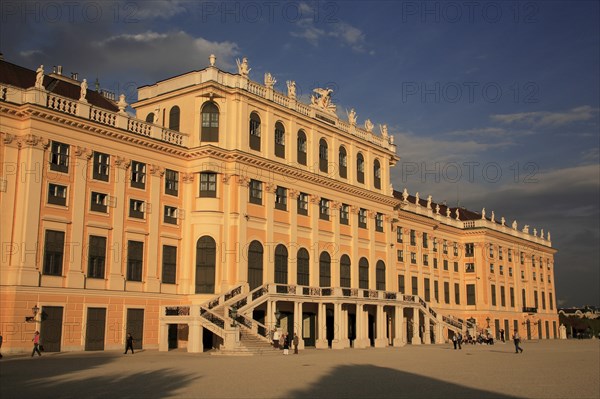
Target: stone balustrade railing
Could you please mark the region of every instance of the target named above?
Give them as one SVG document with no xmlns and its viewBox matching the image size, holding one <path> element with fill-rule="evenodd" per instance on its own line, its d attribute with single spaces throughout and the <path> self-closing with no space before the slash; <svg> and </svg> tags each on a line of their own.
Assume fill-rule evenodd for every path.
<svg viewBox="0 0 600 399">
<path fill-rule="evenodd" d="M 114 112 L 93 106 L 85 101 L 75 100 L 51 93 L 43 89 L 31 88 L 25 89 L 3 84 L 0 88 L 0 100 L 17 104 L 33 104 L 81 118 L 110 127 L 124 130 L 140 136 L 150 137 L 168 143 L 183 147 L 187 146 L 188 135 L 183 133 L 167 129 L 163 127 L 149 123 L 131 116 L 124 112 Z"/>
</svg>

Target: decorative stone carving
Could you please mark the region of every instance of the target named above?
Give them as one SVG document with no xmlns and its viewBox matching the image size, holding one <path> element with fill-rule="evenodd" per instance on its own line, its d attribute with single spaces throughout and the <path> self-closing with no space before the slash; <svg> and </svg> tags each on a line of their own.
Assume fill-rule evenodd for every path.
<svg viewBox="0 0 600 399">
<path fill-rule="evenodd" d="M 404 202 L 407 202 L 408 200 L 408 196 L 409 196 L 408 192 L 406 188 L 405 187 L 402 194 L 402 198 Z"/>
<path fill-rule="evenodd" d="M 506 221 L 504 217 L 501 217 L 501 225 L 504 226 L 505 226 L 505 223 Z"/>
<path fill-rule="evenodd" d="M 512 224 L 512 228 L 515 230 L 517 230 L 518 226 L 517 222 L 515 219 Z"/>
<path fill-rule="evenodd" d="M 533 232 L 534 237 L 537 237 L 537 228 L 535 228 L 534 227 Z"/>
<path fill-rule="evenodd" d="M 115 159 L 114 163 L 117 168 L 122 169 L 128 169 L 130 165 L 130 160 L 126 159 L 127 158 L 117 156 Z"/>
<path fill-rule="evenodd" d="M 491 221 L 494 222 L 495 222 L 495 215 L 493 210 L 491 213 Z"/>
<path fill-rule="evenodd" d="M 356 206 L 351 206 L 350 209 L 350 213 L 356 215 L 359 213 L 360 208 Z"/>
<path fill-rule="evenodd" d="M 3 143 L 8 145 L 12 143 L 15 137 L 15 136 L 8 133 L 4 133 L 3 136 Z"/>
<path fill-rule="evenodd" d="M 481 219 L 483 220 L 487 219 L 485 217 L 486 213 L 485 208 L 483 208 L 481 214 Z"/>
<path fill-rule="evenodd" d="M 269 72 L 266 72 L 264 76 L 264 82 L 265 86 L 269 89 L 273 89 L 273 88 L 277 81 L 276 80 L 273 75 Z"/>
<path fill-rule="evenodd" d="M 91 159 L 93 155 L 93 151 L 86 148 L 85 147 L 75 146 L 74 153 L 74 155 L 78 158 L 85 160 L 87 160 Z"/>
<path fill-rule="evenodd" d="M 209 63 L 211 67 L 215 66 L 216 58 L 217 57 L 213 54 L 212 53 L 209 57 Z"/>
<path fill-rule="evenodd" d="M 446 217 L 448 217 L 448 219 L 451 215 L 451 211 L 449 207 L 447 207 L 446 210 Z"/>
<path fill-rule="evenodd" d="M 239 186 L 248 187 L 249 183 L 249 178 L 245 177 L 247 176 L 237 175 L 237 182 Z"/>
<path fill-rule="evenodd" d="M 191 183 L 193 183 L 195 179 L 195 173 L 182 173 L 182 182 L 186 184 Z"/>
<path fill-rule="evenodd" d="M 125 114 L 125 110 L 128 105 L 128 104 L 125 99 L 126 98 L 125 94 L 121 94 L 119 97 L 119 101 L 117 104 L 119 111 L 120 114 Z"/>
<path fill-rule="evenodd" d="M 432 201 L 432 196 L 430 195 L 428 195 L 427 200 L 427 209 L 432 209 L 432 205 L 431 207 Z"/>
<path fill-rule="evenodd" d="M 286 83 L 287 83 L 288 94 L 288 98 L 295 100 L 296 98 L 296 83 L 297 82 L 288 80 Z"/>
<path fill-rule="evenodd" d="M 523 231 L 523 232 L 528 234 L 529 232 L 529 225 L 525 225 L 522 231 Z"/>
<path fill-rule="evenodd" d="M 365 120 L 364 127 L 366 131 L 372 133 L 373 127 L 374 129 L 374 124 L 372 123 L 370 119 L 366 119 L 368 120 Z"/>
<path fill-rule="evenodd" d="M 458 220 L 456 221 L 460 220 L 460 215 L 458 207 L 455 211 L 455 220 Z"/>
<path fill-rule="evenodd" d="M 336 105 L 331 102 L 331 94 L 333 91 L 332 89 L 316 88 L 312 90 L 316 95 L 311 95 L 311 101 L 312 105 L 317 107 L 323 110 L 328 112 L 335 113 L 336 109 Z"/>
<path fill-rule="evenodd" d="M 80 85 L 80 96 L 79 101 L 81 102 L 85 102 L 87 103 L 86 95 L 87 95 L 88 84 L 86 79 L 83 79 L 83 80 Z"/>
<path fill-rule="evenodd" d="M 420 206 L 420 200 L 419 193 L 418 191 L 415 195 L 415 204 L 418 206 Z"/>
<path fill-rule="evenodd" d="M 41 144 L 44 149 L 48 146 L 43 144 L 45 143 L 43 142 L 41 137 L 32 134 L 28 134 L 24 136 L 23 141 L 24 144 L 29 147 L 35 147 Z M 49 146 L 49 142 L 48 140 L 48 144 Z"/>
<path fill-rule="evenodd" d="M 317 195 L 311 194 L 310 197 L 310 202 L 314 204 L 319 204 L 321 197 Z"/>
<path fill-rule="evenodd" d="M 356 126 L 357 120 L 357 115 L 354 108 L 353 108 L 349 111 L 350 112 L 346 111 L 348 117 L 348 121 L 351 126 Z"/>
<path fill-rule="evenodd" d="M 438 204 L 437 205 L 436 203 L 435 212 L 438 216 L 440 213 L 440 205 Z"/>
<path fill-rule="evenodd" d="M 547 240 L 550 241 L 551 241 L 551 234 L 549 231 L 547 234 Z"/>
<path fill-rule="evenodd" d="M 36 73 L 35 88 L 41 89 L 45 89 L 43 85 L 44 71 L 44 67 L 45 66 L 41 65 L 37 68 Z"/>
<path fill-rule="evenodd" d="M 395 136 L 391 135 L 389 137 L 389 144 L 394 144 L 394 137 Z"/>
<path fill-rule="evenodd" d="M 157 106 L 154 110 L 154 114 L 153 123 L 157 125 L 161 124 L 160 123 L 160 107 Z"/>
<path fill-rule="evenodd" d="M 277 186 L 276 184 L 268 183 L 266 184 L 265 185 L 265 192 L 274 193 L 276 192 Z"/>
<path fill-rule="evenodd" d="M 221 178 L 222 183 L 227 184 L 229 184 L 230 178 L 233 176 L 230 174 L 223 174 Z"/>
<path fill-rule="evenodd" d="M 386 141 L 387 141 L 389 136 L 388 135 L 388 128 L 386 124 L 381 125 L 380 123 L 380 130 L 382 138 Z"/>
<path fill-rule="evenodd" d="M 540 237 L 543 239 L 544 239 L 544 229 L 541 229 Z"/>
<path fill-rule="evenodd" d="M 164 175 L 165 171 L 165 169 L 157 165 L 155 165 L 151 164 L 150 166 L 149 164 L 149 174 L 154 176 L 161 177 Z"/>
<path fill-rule="evenodd" d="M 331 209 L 333 210 L 337 210 L 341 207 L 342 203 L 337 201 L 332 201 L 331 204 Z"/>
<path fill-rule="evenodd" d="M 241 63 L 239 59 L 235 59 L 238 67 L 238 73 L 243 77 L 247 78 L 251 69 L 249 66 L 248 61 L 246 57 L 243 57 Z"/>
<path fill-rule="evenodd" d="M 297 199 L 300 193 L 298 190 L 293 189 L 289 189 L 288 192 L 288 194 L 289 198 L 296 199 Z"/>
</svg>

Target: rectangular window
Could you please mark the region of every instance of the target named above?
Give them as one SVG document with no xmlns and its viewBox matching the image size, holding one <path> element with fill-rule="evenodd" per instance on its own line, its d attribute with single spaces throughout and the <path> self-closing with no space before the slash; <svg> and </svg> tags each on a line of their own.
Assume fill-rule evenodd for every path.
<svg viewBox="0 0 600 399">
<path fill-rule="evenodd" d="M 177 223 L 177 207 L 169 206 L 164 206 L 164 223 L 172 224 L 176 225 Z"/>
<path fill-rule="evenodd" d="M 165 194 L 174 196 L 178 196 L 179 176 L 179 172 L 170 169 L 166 169 L 165 174 Z"/>
<path fill-rule="evenodd" d="M 422 236 L 422 244 L 423 248 L 428 248 L 428 235 L 425 231 Z"/>
<path fill-rule="evenodd" d="M 384 227 L 383 226 L 384 221 L 383 216 L 384 215 L 380 213 L 376 213 L 376 220 L 375 218 L 376 224 L 376 231 L 379 232 L 383 232 Z"/>
<path fill-rule="evenodd" d="M 546 297 L 544 291 L 541 292 L 542 305 L 542 309 L 545 310 L 546 308 Z"/>
<path fill-rule="evenodd" d="M 398 292 L 402 293 L 403 295 L 405 292 L 405 280 L 404 275 L 398 275 Z"/>
<path fill-rule="evenodd" d="M 434 238 L 433 241 L 433 251 L 436 252 L 438 251 L 438 245 L 437 238 Z"/>
<path fill-rule="evenodd" d="M 499 268 L 499 273 L 500 275 L 504 275 L 504 270 L 502 265 L 500 265 Z"/>
<path fill-rule="evenodd" d="M 520 252 L 520 263 L 523 264 L 524 264 L 524 253 L 522 252 Z"/>
<path fill-rule="evenodd" d="M 98 152 L 94 152 L 93 157 L 93 173 L 92 175 L 93 179 L 103 181 L 109 181 L 110 156 L 106 154 Z"/>
<path fill-rule="evenodd" d="M 521 274 L 521 279 L 523 279 L 524 281 L 525 277 L 525 273 L 522 269 Z"/>
<path fill-rule="evenodd" d="M 162 283 L 169 284 L 176 284 L 176 275 L 177 253 L 177 247 L 175 246 L 163 245 L 162 274 Z"/>
<path fill-rule="evenodd" d="M 468 273 L 474 273 L 475 271 L 475 267 L 474 263 L 466 263 L 465 266 L 465 272 Z"/>
<path fill-rule="evenodd" d="M 449 260 L 445 259 L 443 261 L 443 270 L 449 271 L 448 270 L 448 261 Z"/>
<path fill-rule="evenodd" d="M 131 186 L 136 188 L 145 189 L 146 173 L 146 165 L 147 164 L 135 161 L 131 161 Z"/>
<path fill-rule="evenodd" d="M 459 270 L 459 266 L 458 262 L 453 262 L 453 268 L 454 272 L 458 272 Z"/>
<path fill-rule="evenodd" d="M 300 193 L 298 196 L 297 201 L 297 213 L 300 215 L 308 215 L 308 194 L 304 193 Z"/>
<path fill-rule="evenodd" d="M 424 297 L 425 301 L 429 302 L 431 300 L 430 295 L 430 279 L 428 278 L 424 278 Z"/>
<path fill-rule="evenodd" d="M 262 205 L 262 182 L 257 180 L 252 179 L 250 182 L 249 189 L 249 202 L 254 204 L 261 205 Z"/>
<path fill-rule="evenodd" d="M 475 305 L 476 301 L 475 290 L 475 285 L 473 284 L 467 284 L 466 286 L 467 300 L 467 305 Z"/>
<path fill-rule="evenodd" d="M 402 231 L 402 227 L 398 226 L 399 227 L 396 227 L 397 238 L 396 236 L 397 243 L 402 243 L 403 241 Z"/>
<path fill-rule="evenodd" d="M 474 255 L 474 243 L 468 243 L 466 244 L 465 245 L 465 256 L 469 257 L 473 257 Z"/>
<path fill-rule="evenodd" d="M 503 250 L 502 246 L 499 246 L 498 249 L 498 258 L 501 260 L 503 260 Z"/>
<path fill-rule="evenodd" d="M 87 278 L 94 278 L 103 279 L 105 276 L 106 243 L 107 240 L 106 237 L 99 236 L 95 236 L 91 235 L 89 238 L 88 261 L 88 267 Z"/>
<path fill-rule="evenodd" d="M 349 224 L 349 205 L 345 204 L 341 204 L 340 209 L 340 224 L 347 225 Z"/>
<path fill-rule="evenodd" d="M 411 246 L 415 246 L 416 244 L 416 234 L 415 230 L 410 229 L 410 244 Z"/>
<path fill-rule="evenodd" d="M 129 240 L 127 250 L 127 281 L 142 281 L 143 257 L 143 251 L 144 243 L 142 242 Z"/>
<path fill-rule="evenodd" d="M 490 244 L 489 247 L 489 256 L 490 258 L 494 258 L 494 249 L 492 244 Z"/>
<path fill-rule="evenodd" d="M 493 283 L 491 286 L 491 304 L 492 306 L 496 306 L 496 287 Z"/>
<path fill-rule="evenodd" d="M 454 285 L 455 303 L 455 304 L 459 305 L 460 303 L 460 287 L 458 283 L 455 283 Z"/>
<path fill-rule="evenodd" d="M 509 276 L 512 277 L 513 275 L 513 271 L 512 267 L 509 267 Z"/>
<path fill-rule="evenodd" d="M 277 186 L 275 194 L 275 208 L 280 210 L 287 211 L 287 188 L 279 186 Z"/>
<path fill-rule="evenodd" d="M 553 302 L 553 297 L 551 292 L 548 293 L 549 305 L 549 309 L 552 310 L 553 310 L 554 307 Z"/>
<path fill-rule="evenodd" d="M 493 274 L 494 274 L 494 265 L 492 262 L 490 265 L 490 273 Z"/>
<path fill-rule="evenodd" d="M 43 268 L 43 274 L 46 275 L 61 276 L 62 274 L 64 247 L 64 243 L 65 233 L 61 231 L 46 230 L 45 234 Z"/>
<path fill-rule="evenodd" d="M 510 249 L 508 249 L 508 261 L 511 262 L 512 262 L 512 250 Z"/>
<path fill-rule="evenodd" d="M 199 196 L 206 198 L 216 198 L 217 190 L 217 174 L 212 172 L 201 172 L 200 175 L 200 189 Z M 252 186 L 251 191 L 252 193 Z M 251 184 L 253 180 L 252 179 Z"/>
<path fill-rule="evenodd" d="M 397 250 L 397 260 L 401 262 L 404 262 L 403 250 Z"/>
<path fill-rule="evenodd" d="M 93 211 L 98 212 L 107 213 L 107 205 L 108 195 L 103 193 L 93 192 L 91 194 L 91 199 L 90 210 Z"/>
<path fill-rule="evenodd" d="M 47 202 L 50 204 L 66 206 L 67 198 L 67 187 L 65 186 L 50 183 L 48 189 L 48 198 Z"/>
<path fill-rule="evenodd" d="M 144 212 L 145 202 L 141 200 L 131 199 L 130 198 L 129 216 L 133 218 L 142 219 L 144 219 Z"/>
<path fill-rule="evenodd" d="M 434 269 L 438 269 L 438 260 L 437 258 L 433 258 L 433 267 Z"/>
<path fill-rule="evenodd" d="M 502 307 L 506 307 L 505 289 L 505 287 L 504 286 L 500 286 L 500 293 L 501 305 Z"/>
<path fill-rule="evenodd" d="M 434 280 L 434 298 L 436 302 L 439 302 L 439 288 L 438 281 L 436 280 Z"/>
<path fill-rule="evenodd" d="M 513 308 L 515 307 L 515 300 L 514 287 L 509 287 L 509 295 L 510 307 Z"/>
<path fill-rule="evenodd" d="M 443 254 L 447 254 L 448 252 L 448 245 L 447 240 L 443 240 Z"/>
<path fill-rule="evenodd" d="M 536 281 L 536 272 L 533 272 L 532 275 L 533 281 Z"/>
<path fill-rule="evenodd" d="M 537 310 L 538 306 L 538 294 L 537 290 L 534 290 L 534 306 Z"/>
<path fill-rule="evenodd" d="M 423 254 L 423 264 L 424 266 L 428 266 L 429 265 L 428 258 L 428 254 Z"/>
<path fill-rule="evenodd" d="M 320 201 L 320 205 L 319 207 L 320 211 L 319 218 L 323 220 L 329 220 L 330 212 L 330 202 L 328 199 L 322 198 Z"/>
<path fill-rule="evenodd" d="M 453 247 L 453 252 L 454 256 L 458 256 L 458 243 L 454 242 Z"/>
<path fill-rule="evenodd" d="M 449 282 L 444 282 L 444 303 L 446 304 L 450 304 L 450 295 Z"/>
<path fill-rule="evenodd" d="M 52 141 L 51 147 L 50 162 L 50 170 L 66 173 L 68 173 L 69 163 L 69 152 L 70 146 L 66 144 L 55 141 Z"/>
<path fill-rule="evenodd" d="M 416 264 L 416 254 L 415 252 L 411 252 L 411 264 Z"/>
<path fill-rule="evenodd" d="M 412 295 L 418 295 L 418 278 L 413 276 L 411 279 L 412 293 Z"/>
<path fill-rule="evenodd" d="M 367 228 L 367 210 L 363 208 L 361 208 L 359 209 L 358 220 L 358 227 L 361 228 Z"/>
</svg>

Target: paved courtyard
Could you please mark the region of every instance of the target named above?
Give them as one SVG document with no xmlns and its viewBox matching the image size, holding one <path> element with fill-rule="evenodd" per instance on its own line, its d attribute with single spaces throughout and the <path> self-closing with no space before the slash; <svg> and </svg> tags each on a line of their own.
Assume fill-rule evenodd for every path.
<svg viewBox="0 0 600 399">
<path fill-rule="evenodd" d="M 148 350 L 125 356 L 120 352 L 101 352 L 45 354 L 41 357 L 5 356 L 0 362 L 0 398 L 93 398 L 106 397 L 135 398 L 156 397 L 247 398 L 492 398 L 600 398 L 600 340 L 580 341 L 545 341 L 524 343 L 524 354 L 515 354 L 513 345 L 509 343 L 490 346 L 468 346 L 457 352 L 448 345 L 356 350 L 306 350 L 297 355 L 270 355 L 241 357 L 215 356 L 174 351 L 166 353 Z"/>
</svg>

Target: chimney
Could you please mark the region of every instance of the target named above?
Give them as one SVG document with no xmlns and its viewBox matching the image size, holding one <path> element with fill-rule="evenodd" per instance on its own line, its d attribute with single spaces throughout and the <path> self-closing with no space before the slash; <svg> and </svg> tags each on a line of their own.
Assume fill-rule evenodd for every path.
<svg viewBox="0 0 600 399">
<path fill-rule="evenodd" d="M 76 80 L 77 82 L 78 78 L 78 73 L 75 72 L 74 74 L 72 71 L 71 75 L 71 79 Z"/>
<path fill-rule="evenodd" d="M 58 75 L 62 75 L 62 67 L 63 66 L 59 65 L 57 67 L 57 73 Z"/>
</svg>

